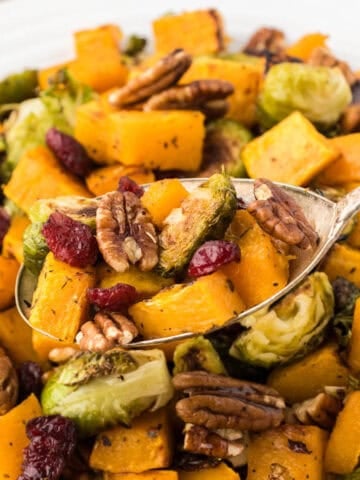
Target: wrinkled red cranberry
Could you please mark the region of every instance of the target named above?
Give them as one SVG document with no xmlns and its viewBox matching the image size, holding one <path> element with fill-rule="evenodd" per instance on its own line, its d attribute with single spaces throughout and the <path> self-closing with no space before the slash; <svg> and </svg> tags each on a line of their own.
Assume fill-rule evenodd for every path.
<svg viewBox="0 0 360 480">
<path fill-rule="evenodd" d="M 124 308 L 137 301 L 139 296 L 137 290 L 132 286 L 127 284 L 119 283 L 109 288 L 90 288 L 87 292 L 88 301 L 101 309 L 109 310 L 115 312 L 121 312 Z"/>
<path fill-rule="evenodd" d="M 92 265 L 96 262 L 98 254 L 98 247 L 97 242 L 89 226 L 76 221 L 60 212 L 53 212 L 42 228 L 42 232 L 49 248 L 57 259 L 76 267 L 84 267 Z"/>
<path fill-rule="evenodd" d="M 10 224 L 10 217 L 6 210 L 2 207 L 0 207 L 0 248 L 1 248 L 3 241 L 4 238 L 9 228 Z"/>
<path fill-rule="evenodd" d="M 207 241 L 197 249 L 190 262 L 188 269 L 188 275 L 195 278 L 212 273 L 225 264 L 234 261 L 240 262 L 240 250 L 238 245 L 232 242 L 223 240 L 214 240 L 212 241 Z"/>
<path fill-rule="evenodd" d="M 29 362 L 23 362 L 17 370 L 18 374 L 19 384 L 19 401 L 21 401 L 28 397 L 32 392 L 38 397 L 40 397 L 41 391 L 43 386 L 42 381 L 42 370 L 39 364 L 35 362 L 27 361 Z"/>
<path fill-rule="evenodd" d="M 46 134 L 46 143 L 47 145 L 58 159 L 68 170 L 76 175 L 83 177 L 87 175 L 92 167 L 93 163 L 83 146 L 73 137 L 64 133 L 53 127 L 48 130 Z"/>
<path fill-rule="evenodd" d="M 134 193 L 139 199 L 144 193 L 144 189 L 133 180 L 127 176 L 122 176 L 119 181 L 118 190 L 122 193 L 126 192 L 130 192 Z"/>
<path fill-rule="evenodd" d="M 76 443 L 76 429 L 72 420 L 58 415 L 45 416 L 37 417 L 29 421 L 26 426 L 26 431 L 27 435 L 30 440 L 30 444 L 24 450 L 23 456 L 22 473 L 17 480 L 20 480 L 58 480 L 75 449 Z"/>
</svg>

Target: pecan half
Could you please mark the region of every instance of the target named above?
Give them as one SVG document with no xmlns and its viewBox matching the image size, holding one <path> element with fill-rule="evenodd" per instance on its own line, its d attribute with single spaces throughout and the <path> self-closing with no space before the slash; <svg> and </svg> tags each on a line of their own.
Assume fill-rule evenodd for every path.
<svg viewBox="0 0 360 480">
<path fill-rule="evenodd" d="M 228 105 L 225 99 L 234 92 L 234 88 L 231 83 L 223 80 L 211 79 L 205 79 L 188 83 L 190 84 L 176 86 L 151 97 L 143 106 L 144 111 L 177 109 L 200 110 L 212 118 L 222 116 L 227 112 Z"/>
<path fill-rule="evenodd" d="M 340 120 L 342 133 L 352 133 L 360 131 L 360 103 L 355 103 L 347 106 Z"/>
<path fill-rule="evenodd" d="M 145 271 L 151 270 L 158 263 L 158 248 L 157 235 L 154 226 L 146 209 L 142 206 L 139 198 L 133 192 L 110 192 L 101 198 L 96 214 L 96 236 L 99 248 L 106 262 L 115 270 L 119 272 L 126 271 L 129 267 L 129 262 L 133 264 L 138 263 L 140 270 Z"/>
<path fill-rule="evenodd" d="M 123 107 L 138 103 L 143 101 L 155 94 L 176 84 L 181 77 L 190 66 L 192 61 L 191 56 L 182 49 L 177 49 L 161 59 L 153 66 L 144 71 L 142 74 L 132 79 L 123 87 L 112 92 L 109 96 L 109 102 L 116 107 Z"/>
<path fill-rule="evenodd" d="M 342 401 L 338 398 L 332 395 L 323 392 L 312 398 L 300 403 L 294 404 L 290 410 L 290 414 L 292 418 L 304 425 L 317 425 L 326 429 L 331 429 L 335 422 L 337 414 L 339 413 L 342 407 Z"/>
<path fill-rule="evenodd" d="M 126 317 L 118 313 L 102 312 L 98 312 L 95 316 L 93 321 L 88 321 L 82 325 L 80 332 L 77 336 L 77 341 L 81 350 L 84 350 L 96 352 L 104 352 L 118 345 L 127 345 L 138 335 L 138 331 L 134 323 Z"/>
<path fill-rule="evenodd" d="M 243 381 L 232 378 L 200 371 L 193 371 L 175 375 L 173 382 L 176 389 L 182 391 L 187 397 L 178 401 L 176 405 L 176 411 L 178 415 L 184 422 L 202 426 L 212 430 L 223 428 L 229 429 L 259 431 L 280 425 L 284 417 L 285 402 L 276 391 L 266 386 L 250 382 Z"/>
<path fill-rule="evenodd" d="M 260 54 L 266 51 L 277 54 L 285 50 L 285 37 L 283 32 L 279 30 L 272 28 L 263 27 L 258 30 L 253 34 L 243 50 L 245 53 L 254 54 Z"/>
<path fill-rule="evenodd" d="M 253 215 L 262 229 L 275 238 L 284 242 L 289 245 L 294 245 L 302 249 L 315 248 L 319 238 L 317 233 L 307 220 L 300 206 L 280 187 L 266 179 L 257 179 L 254 183 L 254 193 L 256 200 L 250 203 L 247 207 L 248 212 Z"/>
<path fill-rule="evenodd" d="M 354 83 L 358 80 L 355 74 L 347 63 L 337 58 L 325 47 L 316 47 L 313 51 L 307 63 L 316 66 L 337 67 L 341 70 L 345 78 L 351 87 Z"/>
<path fill-rule="evenodd" d="M 13 408 L 15 406 L 18 396 L 18 391 L 19 387 L 18 382 L 18 377 L 15 369 L 10 359 L 2 348 L 0 346 L 0 415 L 3 415 Z"/>
</svg>

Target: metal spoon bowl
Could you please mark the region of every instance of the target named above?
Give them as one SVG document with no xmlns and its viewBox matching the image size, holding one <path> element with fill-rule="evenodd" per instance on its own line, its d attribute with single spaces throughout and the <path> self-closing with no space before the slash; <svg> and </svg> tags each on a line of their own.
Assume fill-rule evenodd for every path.
<svg viewBox="0 0 360 480">
<path fill-rule="evenodd" d="M 223 326 L 214 328 L 208 332 L 187 332 L 167 337 L 147 339 L 131 343 L 126 347 L 144 347 L 157 346 L 165 343 L 187 339 L 201 333 L 208 333 L 231 325 L 265 307 L 270 306 L 296 287 L 310 273 L 316 268 L 336 241 L 347 223 L 356 212 L 360 210 L 360 186 L 345 196 L 337 204 L 313 192 L 306 189 L 285 184 L 278 183 L 302 208 L 306 217 L 318 233 L 320 241 L 315 249 L 301 250 L 295 247 L 292 252 L 296 258 L 291 261 L 289 282 L 282 290 L 260 303 L 242 312 L 238 315 L 228 320 Z M 19 271 L 15 289 L 15 297 L 17 309 L 24 320 L 32 329 L 55 340 L 62 340 L 47 332 L 33 326 L 29 321 L 29 316 L 33 293 L 36 287 L 37 278 L 22 266 Z M 254 179 L 233 179 L 233 183 L 239 196 L 247 203 L 254 200 L 253 187 Z M 203 178 L 181 179 L 182 184 L 190 191 L 204 182 Z"/>
</svg>

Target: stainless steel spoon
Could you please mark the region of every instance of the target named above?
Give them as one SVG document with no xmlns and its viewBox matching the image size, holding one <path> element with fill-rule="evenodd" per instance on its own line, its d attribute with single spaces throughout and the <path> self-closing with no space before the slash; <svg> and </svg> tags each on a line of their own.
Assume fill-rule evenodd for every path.
<svg viewBox="0 0 360 480">
<path fill-rule="evenodd" d="M 235 323 L 258 310 L 273 304 L 297 286 L 321 261 L 336 241 L 347 223 L 356 212 L 360 210 L 360 187 L 345 195 L 337 204 L 307 189 L 284 184 L 278 184 L 301 206 L 306 217 L 313 226 L 319 235 L 320 241 L 316 248 L 307 250 L 293 249 L 296 256 L 295 260 L 291 261 L 290 276 L 288 284 L 283 289 L 264 301 L 244 311 L 240 314 L 230 319 L 221 327 L 217 327 L 211 331 L 217 330 Z M 22 266 L 18 274 L 15 291 L 16 305 L 21 316 L 30 327 L 38 332 L 55 340 L 62 340 L 42 330 L 31 325 L 29 321 L 29 315 L 32 298 L 36 286 L 37 278 Z M 172 336 L 149 339 L 133 342 L 125 347 L 144 347 L 155 346 L 174 341 L 183 340 L 204 332 L 186 332 Z M 232 179 L 237 193 L 246 203 L 254 201 L 253 188 L 254 180 L 248 179 Z M 205 179 L 181 179 L 183 185 L 190 191 L 200 185 Z"/>
</svg>

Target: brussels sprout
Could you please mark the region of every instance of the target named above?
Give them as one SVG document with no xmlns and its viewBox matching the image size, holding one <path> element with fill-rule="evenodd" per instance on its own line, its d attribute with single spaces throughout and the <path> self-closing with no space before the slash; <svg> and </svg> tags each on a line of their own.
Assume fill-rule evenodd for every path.
<svg viewBox="0 0 360 480">
<path fill-rule="evenodd" d="M 351 473 L 343 475 L 337 475 L 332 479 L 335 480 L 360 480 L 360 468 L 357 469 Z"/>
<path fill-rule="evenodd" d="M 218 354 L 210 341 L 201 336 L 197 336 L 182 343 L 177 346 L 174 353 L 174 375 L 183 372 L 197 370 L 202 370 L 216 374 L 227 374 L 226 370 Z"/>
<path fill-rule="evenodd" d="M 165 405 L 172 397 L 173 389 L 164 354 L 159 350 L 138 351 L 126 352 L 119 349 L 114 349 L 102 354 L 86 352 L 80 354 L 58 368 L 45 385 L 41 397 L 42 406 L 45 415 L 59 414 L 72 419 L 77 426 L 81 435 L 86 436 L 95 434 L 103 429 L 121 422 L 129 426 L 133 418 L 148 409 L 155 410 Z"/>
<path fill-rule="evenodd" d="M 29 225 L 26 229 L 23 236 L 23 253 L 24 259 L 23 261 L 26 268 L 28 269 L 36 276 L 40 273 L 46 256 L 49 251 L 47 244 L 42 232 L 43 223 L 37 222 Z"/>
<path fill-rule="evenodd" d="M 334 293 L 335 303 L 335 315 L 332 321 L 332 326 L 339 343 L 342 347 L 346 347 L 351 337 L 353 318 L 356 300 L 360 295 L 360 289 L 353 283 L 342 277 L 338 277 L 333 281 L 332 285 Z"/>
<path fill-rule="evenodd" d="M 74 220 L 78 221 L 87 225 L 95 231 L 96 225 L 96 212 L 100 198 L 89 198 L 77 196 L 62 196 L 50 199 L 42 199 L 34 202 L 29 211 L 29 217 L 32 222 L 46 222 L 52 212 L 58 211 L 70 217 Z"/>
<path fill-rule="evenodd" d="M 249 142 L 252 138 L 251 132 L 237 121 L 229 119 L 220 119 L 208 124 L 207 129 L 204 146 L 203 163 L 200 174 L 203 177 L 207 177 L 224 168 L 226 172 L 231 176 L 238 177 L 242 177 L 246 176 L 246 171 L 241 158 L 241 151 L 244 145 Z"/>
<path fill-rule="evenodd" d="M 259 121 L 264 128 L 268 128 L 283 119 L 295 110 L 299 111 L 312 122 L 320 126 L 328 128 L 337 122 L 346 107 L 351 101 L 352 96 L 350 88 L 343 74 L 339 69 L 322 66 L 314 66 L 297 63 L 282 63 L 271 67 L 265 79 L 263 88 L 258 100 L 259 116 Z"/>
<path fill-rule="evenodd" d="M 141 53 L 144 49 L 146 46 L 147 42 L 146 38 L 141 37 L 137 35 L 133 34 L 134 35 L 130 35 L 128 39 L 123 53 L 127 56 L 131 57 L 135 57 Z"/>
<path fill-rule="evenodd" d="M 269 368 L 280 363 L 284 363 L 307 354 L 319 345 L 324 338 L 326 328 L 333 314 L 334 306 L 334 297 L 331 285 L 326 274 L 322 272 L 316 272 L 311 275 L 295 290 L 286 296 L 272 308 L 266 308 L 246 317 L 241 323 L 247 330 L 236 339 L 230 349 L 230 355 L 252 364 Z"/>
<path fill-rule="evenodd" d="M 2 80 L 0 83 L 0 104 L 6 104 L 22 102 L 22 101 L 35 96 L 36 94 L 36 88 L 38 85 L 37 74 L 37 70 L 26 70 L 20 73 L 10 75 Z"/>
<path fill-rule="evenodd" d="M 173 209 L 164 222 L 164 227 L 159 237 L 160 255 L 158 269 L 163 276 L 171 276 L 182 271 L 191 258 L 196 249 L 206 240 L 222 238 L 235 213 L 237 203 L 235 190 L 230 178 L 225 174 L 214 174 L 211 178 L 190 193 L 179 208 Z"/>
</svg>

